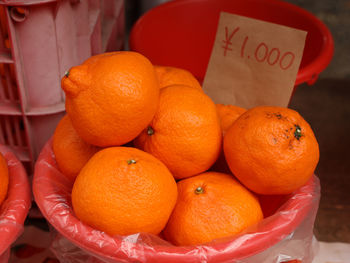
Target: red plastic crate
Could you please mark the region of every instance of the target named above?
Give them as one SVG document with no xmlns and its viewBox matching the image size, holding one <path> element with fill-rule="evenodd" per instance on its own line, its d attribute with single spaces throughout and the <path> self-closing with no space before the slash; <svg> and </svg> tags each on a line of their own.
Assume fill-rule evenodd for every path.
<svg viewBox="0 0 350 263">
<path fill-rule="evenodd" d="M 63 115 L 65 108 L 64 104 L 65 98 L 60 86 L 60 79 L 70 67 L 81 63 L 90 56 L 103 52 L 122 49 L 124 41 L 124 0 L 90 0 L 86 1 L 72 0 L 2 0 L 0 4 L 1 31 L 0 40 L 0 143 L 10 147 L 24 164 L 30 173 L 32 173 L 35 160 L 44 144 L 53 133 L 58 122 Z"/>
</svg>

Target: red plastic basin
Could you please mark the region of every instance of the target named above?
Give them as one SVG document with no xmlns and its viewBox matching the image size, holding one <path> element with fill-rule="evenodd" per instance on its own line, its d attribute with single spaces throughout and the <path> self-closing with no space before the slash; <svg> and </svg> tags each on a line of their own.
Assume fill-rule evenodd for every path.
<svg viewBox="0 0 350 263">
<path fill-rule="evenodd" d="M 301 246 L 308 248 L 307 244 L 312 236 L 312 227 L 316 214 L 320 195 L 319 180 L 315 176 L 303 187 L 283 200 L 284 203 L 277 212 L 263 220 L 257 227 L 235 237 L 217 241 L 198 246 L 176 247 L 156 237 L 145 234 L 126 237 L 116 236 L 112 237 L 103 232 L 96 230 L 81 222 L 74 214 L 71 202 L 71 191 L 73 183 L 58 170 L 52 149 L 52 141 L 49 141 L 43 149 L 36 163 L 33 184 L 33 191 L 35 200 L 43 215 L 54 228 L 62 235 L 76 246 L 86 251 L 86 254 L 76 253 L 82 260 L 92 256 L 105 260 L 103 262 L 193 262 L 226 262 L 230 260 L 237 260 L 248 257 L 272 247 L 281 241 L 293 236 L 293 232 L 302 222 L 308 222 L 300 232 L 309 238 L 302 241 Z M 69 247 L 61 249 L 65 254 L 69 253 Z M 299 236 L 299 240 L 304 238 Z"/>
<path fill-rule="evenodd" d="M 0 144 L 0 151 L 4 156 L 7 162 L 9 170 L 9 186 L 8 193 L 6 198 L 0 207 L 0 259 L 4 259 L 8 257 L 8 250 L 11 245 L 23 231 L 23 225 L 31 205 L 31 194 L 29 182 L 27 174 L 22 164 L 12 152 L 10 149 Z"/>
<path fill-rule="evenodd" d="M 295 85 L 303 83 L 313 84 L 319 75 L 329 64 L 333 55 L 334 45 L 331 33 L 323 23 L 313 15 L 303 9 L 289 3 L 276 0 L 176 0 L 157 6 L 146 13 L 135 23 L 130 34 L 129 43 L 130 49 L 142 53 L 151 60 L 153 64 L 173 66 L 189 70 L 202 82 L 204 77 L 214 42 L 220 11 L 232 13 L 304 30 L 308 32 L 303 56 Z"/>
</svg>

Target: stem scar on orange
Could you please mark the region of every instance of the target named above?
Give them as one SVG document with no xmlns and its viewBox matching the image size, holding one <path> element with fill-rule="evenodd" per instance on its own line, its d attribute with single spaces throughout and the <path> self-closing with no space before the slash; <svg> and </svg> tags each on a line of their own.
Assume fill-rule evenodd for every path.
<svg viewBox="0 0 350 263">
<path fill-rule="evenodd" d="M 155 234 L 159 234 L 165 226 L 172 211 L 175 205 L 177 197 L 177 185 L 172 175 L 165 165 L 153 156 L 136 148 L 128 147 L 109 147 L 97 152 L 87 163 L 83 168 L 77 177 L 72 190 L 72 201 L 73 209 L 77 217 L 83 222 L 98 230 L 103 231 L 111 235 L 128 235 L 141 232 Z"/>
<path fill-rule="evenodd" d="M 176 179 L 186 178 L 206 171 L 217 159 L 221 148 L 222 138 L 222 134 L 219 121 L 214 102 L 203 92 L 194 88 L 182 85 L 174 85 L 161 89 L 160 93 L 159 106 L 153 119 L 145 130 L 136 138 L 134 142 L 137 147 L 155 156 L 163 162 L 169 169 Z"/>
<path fill-rule="evenodd" d="M 314 134 L 309 124 L 294 110 L 281 107 L 261 106 L 250 109 L 239 117 L 228 130 L 224 138 L 224 151 L 227 162 L 232 172 L 246 187 L 259 194 L 288 194 L 296 190 L 307 182 L 313 174 L 319 159 L 319 147 Z"/>
<path fill-rule="evenodd" d="M 134 139 L 150 123 L 157 109 L 159 96 L 159 84 L 153 66 L 148 59 L 139 53 L 128 51 L 118 51 L 97 55 L 89 58 L 83 64 L 71 68 L 62 79 L 61 84 L 66 96 L 66 111 L 72 121 L 74 127 L 77 132 L 87 143 L 103 147 L 122 145 Z"/>
<path fill-rule="evenodd" d="M 263 214 L 257 197 L 243 186 L 230 175 L 221 173 L 211 172 L 207 172 L 202 174 L 181 180 L 177 183 L 178 187 L 178 199 L 173 212 L 163 232 L 166 239 L 176 245 L 197 245 L 209 242 L 215 239 L 232 236 L 239 233 L 263 219 Z"/>
</svg>

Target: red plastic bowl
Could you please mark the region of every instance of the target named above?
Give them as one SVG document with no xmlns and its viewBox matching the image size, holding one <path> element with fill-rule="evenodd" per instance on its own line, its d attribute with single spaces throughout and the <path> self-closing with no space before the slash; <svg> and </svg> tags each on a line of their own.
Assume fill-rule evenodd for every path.
<svg viewBox="0 0 350 263">
<path fill-rule="evenodd" d="M 242 259 L 268 249 L 287 237 L 305 220 L 309 222 L 306 232 L 310 231 L 312 238 L 312 227 L 318 206 L 319 196 L 319 181 L 315 176 L 303 187 L 290 196 L 277 213 L 265 219 L 257 227 L 237 237 L 220 240 L 199 246 L 177 247 L 148 235 L 141 236 L 142 241 L 135 242 L 135 236 L 124 237 L 118 236 L 112 237 L 100 231 L 94 229 L 81 222 L 74 214 L 71 203 L 71 191 L 73 183 L 58 170 L 52 150 L 52 144 L 50 140 L 43 149 L 36 163 L 33 184 L 33 191 L 35 200 L 43 215 L 58 232 L 75 245 L 87 251 L 89 255 L 117 262 L 130 260 L 132 262 L 203 262 L 203 257 L 208 262 L 223 262 Z M 62 249 L 67 253 L 68 249 Z"/>
<path fill-rule="evenodd" d="M 157 6 L 146 13 L 135 23 L 130 34 L 129 43 L 130 49 L 141 53 L 150 59 L 153 64 L 173 66 L 189 70 L 202 82 L 205 74 L 215 37 L 220 12 L 222 11 L 258 19 L 308 31 L 301 65 L 296 80 L 295 86 L 305 82 L 312 85 L 319 75 L 329 64 L 333 55 L 334 45 L 331 33 L 323 23 L 313 15 L 303 9 L 289 3 L 275 0 L 177 0 Z"/>
<path fill-rule="evenodd" d="M 27 174 L 22 164 L 12 152 L 10 149 L 4 146 L 0 145 L 0 151 L 4 156 L 7 161 L 9 172 L 9 186 L 8 193 L 6 198 L 0 207 L 0 256 L 7 252 L 7 250 L 23 231 L 23 225 L 31 205 L 31 195 L 29 182 Z"/>
</svg>

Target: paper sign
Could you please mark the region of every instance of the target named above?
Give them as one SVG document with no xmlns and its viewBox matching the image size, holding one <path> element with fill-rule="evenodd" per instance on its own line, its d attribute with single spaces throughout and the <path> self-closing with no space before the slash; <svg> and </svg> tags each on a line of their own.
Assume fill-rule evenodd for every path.
<svg viewBox="0 0 350 263">
<path fill-rule="evenodd" d="M 221 11 L 216 37 L 204 80 L 203 85 L 204 91 L 213 99 L 215 103 L 232 104 L 245 108 L 249 108 L 260 105 L 269 105 L 287 107 L 292 93 L 303 52 L 307 32 L 284 26 L 250 18 L 227 13 Z"/>
</svg>

